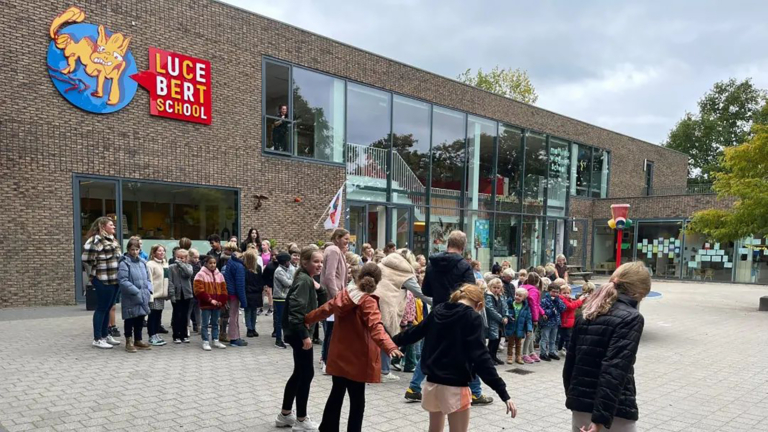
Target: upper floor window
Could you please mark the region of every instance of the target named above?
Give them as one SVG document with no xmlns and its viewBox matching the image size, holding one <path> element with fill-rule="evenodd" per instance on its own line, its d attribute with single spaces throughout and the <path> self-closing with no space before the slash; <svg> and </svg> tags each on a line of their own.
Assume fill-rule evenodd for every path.
<svg viewBox="0 0 768 432">
<path fill-rule="evenodd" d="M 610 152 L 597 148 L 580 144 L 571 143 L 571 166 L 570 195 L 598 198 L 606 198 L 608 191 L 608 184 L 610 169 Z"/>
</svg>

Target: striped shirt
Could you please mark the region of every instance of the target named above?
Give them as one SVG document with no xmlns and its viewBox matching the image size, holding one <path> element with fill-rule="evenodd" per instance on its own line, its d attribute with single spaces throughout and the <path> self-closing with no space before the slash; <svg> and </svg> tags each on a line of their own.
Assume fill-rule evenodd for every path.
<svg viewBox="0 0 768 432">
<path fill-rule="evenodd" d="M 95 277 L 106 285 L 116 285 L 119 261 L 122 254 L 120 246 L 112 236 L 104 237 L 97 234 L 87 240 L 83 248 L 81 259 L 88 270 L 90 277 Z"/>
</svg>

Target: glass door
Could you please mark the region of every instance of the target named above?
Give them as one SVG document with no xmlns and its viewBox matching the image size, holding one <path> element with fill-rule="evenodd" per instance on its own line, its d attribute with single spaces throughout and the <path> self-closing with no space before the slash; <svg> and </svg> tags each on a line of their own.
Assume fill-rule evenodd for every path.
<svg viewBox="0 0 768 432">
<path fill-rule="evenodd" d="M 348 208 L 347 228 L 350 233 L 350 249 L 353 253 L 360 254 L 362 250 L 362 245 L 367 242 L 366 231 L 366 215 L 367 217 L 366 205 L 358 205 L 350 204 Z"/>
<path fill-rule="evenodd" d="M 404 248 L 413 249 L 413 226 L 412 207 L 408 206 L 398 206 L 390 208 L 392 224 L 392 232 L 390 238 L 397 246 L 397 248 Z"/>
<path fill-rule="evenodd" d="M 122 220 L 116 218 L 120 211 L 118 195 L 119 189 L 117 180 L 76 177 L 74 184 L 75 203 L 74 207 L 75 241 L 75 249 L 76 301 L 83 302 L 86 298 L 86 291 L 90 284 L 81 261 L 82 248 L 87 238 L 87 234 L 94 221 L 100 217 L 105 216 L 112 217 L 115 221 L 117 230 L 116 237 L 121 239 Z"/>
</svg>

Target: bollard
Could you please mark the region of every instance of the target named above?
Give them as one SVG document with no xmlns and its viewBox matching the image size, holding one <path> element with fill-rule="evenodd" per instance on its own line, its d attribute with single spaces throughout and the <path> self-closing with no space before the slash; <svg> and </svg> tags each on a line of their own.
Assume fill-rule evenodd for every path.
<svg viewBox="0 0 768 432">
<path fill-rule="evenodd" d="M 768 296 L 764 296 L 760 298 L 759 307 L 758 311 L 768 311 Z"/>
</svg>

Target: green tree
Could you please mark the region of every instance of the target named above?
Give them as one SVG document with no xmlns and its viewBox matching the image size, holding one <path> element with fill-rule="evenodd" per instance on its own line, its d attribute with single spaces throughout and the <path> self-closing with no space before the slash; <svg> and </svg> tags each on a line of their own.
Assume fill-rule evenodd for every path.
<svg viewBox="0 0 768 432">
<path fill-rule="evenodd" d="M 471 69 L 468 69 L 463 73 L 457 76 L 457 80 L 462 82 L 485 90 L 529 104 L 535 104 L 538 98 L 535 88 L 531 82 L 526 71 L 519 69 L 501 69 L 497 64 L 490 72 L 485 73 L 480 67 L 474 75 Z"/>
<path fill-rule="evenodd" d="M 729 197 L 737 200 L 728 210 L 712 209 L 695 213 L 688 227 L 690 231 L 702 233 L 717 241 L 732 241 L 749 236 L 764 237 L 768 235 L 768 125 L 754 125 L 751 130 L 752 137 L 745 144 L 725 149 L 722 167 L 722 171 L 714 174 L 714 187 L 720 199 Z"/>
<path fill-rule="evenodd" d="M 670 132 L 668 138 L 662 145 L 682 152 L 689 156 L 689 182 L 696 183 L 712 181 L 712 175 L 721 169 L 721 162 L 724 149 L 744 143 L 752 137 L 751 124 L 764 123 L 768 117 L 766 109 L 766 92 L 755 87 L 750 78 L 740 81 L 732 78 L 727 81 L 718 82 L 698 103 L 698 113 L 687 113 Z"/>
</svg>

